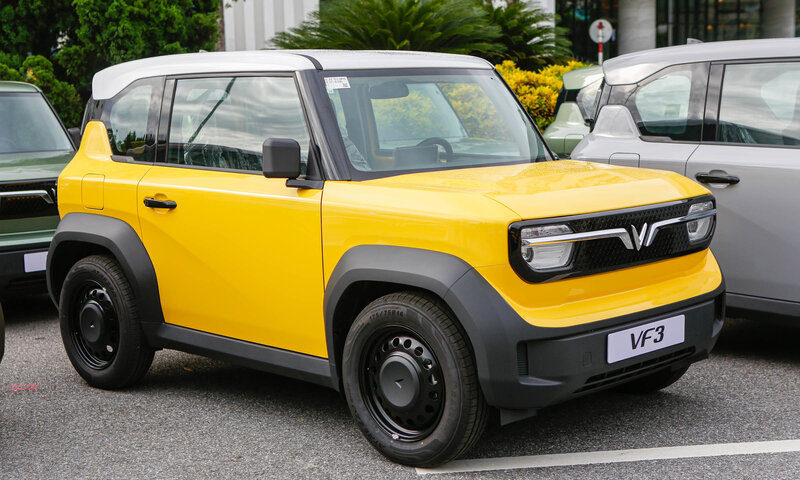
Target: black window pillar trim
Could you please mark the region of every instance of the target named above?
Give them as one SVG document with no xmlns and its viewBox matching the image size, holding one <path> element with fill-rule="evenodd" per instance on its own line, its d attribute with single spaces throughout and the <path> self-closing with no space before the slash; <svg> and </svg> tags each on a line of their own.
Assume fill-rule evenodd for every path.
<svg viewBox="0 0 800 480">
<path fill-rule="evenodd" d="M 705 106 L 703 131 L 702 138 L 702 143 L 715 142 L 717 134 L 717 124 L 721 95 L 722 82 L 724 74 L 724 64 L 712 64 L 709 74 Z"/>
<path fill-rule="evenodd" d="M 323 78 L 318 71 L 306 70 L 298 72 L 297 77 L 303 99 L 307 107 L 307 115 L 312 134 L 320 150 L 320 161 L 324 177 L 331 180 L 351 180 L 349 168 L 347 164 L 348 158 L 339 130 L 338 124 L 330 100 L 327 96 Z"/>
</svg>

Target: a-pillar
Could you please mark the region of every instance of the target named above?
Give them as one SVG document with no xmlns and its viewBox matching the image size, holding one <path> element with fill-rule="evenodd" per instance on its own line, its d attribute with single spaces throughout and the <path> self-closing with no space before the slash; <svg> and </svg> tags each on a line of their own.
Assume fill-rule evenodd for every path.
<svg viewBox="0 0 800 480">
<path fill-rule="evenodd" d="M 796 4 L 795 0 L 762 0 L 762 38 L 770 38 L 795 37 L 795 20 Z"/>
<path fill-rule="evenodd" d="M 618 24 L 616 34 L 619 55 L 656 47 L 656 0 L 619 0 L 618 9 Z"/>
</svg>

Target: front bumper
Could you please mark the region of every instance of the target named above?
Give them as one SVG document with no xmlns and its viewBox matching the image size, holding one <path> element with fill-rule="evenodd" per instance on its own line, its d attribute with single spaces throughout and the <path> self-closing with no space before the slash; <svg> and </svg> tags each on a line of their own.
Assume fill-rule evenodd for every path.
<svg viewBox="0 0 800 480">
<path fill-rule="evenodd" d="M 45 262 L 49 244 L 41 244 L 27 245 L 22 248 L 10 250 L 0 251 L 0 298 L 8 298 L 18 294 L 46 292 L 45 271 Z"/>
<path fill-rule="evenodd" d="M 557 328 L 536 327 L 524 321 L 476 271 L 470 271 L 454 284 L 445 298 L 466 329 L 474 350 L 482 390 L 488 403 L 501 409 L 518 410 L 537 409 L 618 385 L 665 368 L 677 369 L 707 357 L 716 342 L 724 321 L 724 284 L 703 295 L 650 310 L 573 327 Z M 680 314 L 685 315 L 685 339 L 683 343 L 611 364 L 606 363 L 607 334 Z"/>
</svg>

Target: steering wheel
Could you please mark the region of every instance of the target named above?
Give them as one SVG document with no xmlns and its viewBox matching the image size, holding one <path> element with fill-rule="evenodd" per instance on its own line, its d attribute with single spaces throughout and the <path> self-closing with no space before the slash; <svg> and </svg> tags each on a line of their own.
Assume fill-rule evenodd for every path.
<svg viewBox="0 0 800 480">
<path fill-rule="evenodd" d="M 430 137 L 419 142 L 416 146 L 434 145 L 438 145 L 444 147 L 445 153 L 443 157 L 445 161 L 453 158 L 453 150 L 452 145 L 448 141 L 443 138 L 439 137 Z"/>
</svg>

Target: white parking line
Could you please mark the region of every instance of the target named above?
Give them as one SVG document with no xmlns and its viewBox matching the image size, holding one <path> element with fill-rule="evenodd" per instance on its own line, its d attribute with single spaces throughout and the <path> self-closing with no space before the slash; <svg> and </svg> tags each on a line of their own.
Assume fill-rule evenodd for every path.
<svg viewBox="0 0 800 480">
<path fill-rule="evenodd" d="M 484 471 L 599 464 L 655 460 L 754 454 L 794 452 L 800 452 L 800 439 L 786 440 L 715 444 L 682 446 L 574 453 L 464 460 L 457 460 L 436 468 L 417 468 L 416 472 L 421 475 L 436 474 L 476 472 Z"/>
</svg>

